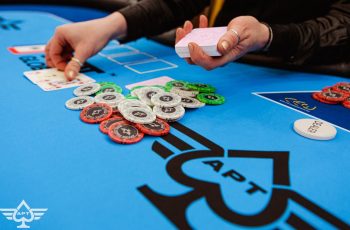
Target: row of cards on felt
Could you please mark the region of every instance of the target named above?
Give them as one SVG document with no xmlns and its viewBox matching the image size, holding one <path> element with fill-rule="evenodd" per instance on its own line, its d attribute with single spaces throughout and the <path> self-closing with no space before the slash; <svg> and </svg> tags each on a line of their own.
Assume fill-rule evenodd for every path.
<svg viewBox="0 0 350 230">
<path fill-rule="evenodd" d="M 37 85 L 45 91 L 50 91 L 68 88 L 75 87 L 90 83 L 95 82 L 95 80 L 83 74 L 79 74 L 75 80 L 71 81 L 67 81 L 64 75 L 64 72 L 59 71 L 53 68 L 51 69 L 46 69 L 34 71 L 30 71 L 24 72 L 24 75 L 32 82 Z M 130 89 L 136 86 L 145 85 L 165 85 L 166 82 L 174 80 L 175 79 L 165 76 L 160 77 L 144 81 L 132 84 L 126 86 L 127 89 Z"/>
</svg>

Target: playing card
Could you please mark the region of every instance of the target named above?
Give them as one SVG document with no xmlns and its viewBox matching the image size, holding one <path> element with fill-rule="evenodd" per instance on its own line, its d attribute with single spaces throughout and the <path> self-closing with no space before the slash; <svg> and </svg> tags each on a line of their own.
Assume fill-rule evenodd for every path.
<svg viewBox="0 0 350 230">
<path fill-rule="evenodd" d="M 72 81 L 67 81 L 66 77 L 64 76 L 64 72 L 58 70 L 54 68 L 50 68 L 52 69 L 45 69 L 41 70 L 31 71 L 24 72 L 24 75 L 31 81 L 35 84 L 36 84 L 45 91 L 49 91 L 62 89 L 67 88 L 74 87 L 89 83 L 95 82 L 95 80 L 89 77 L 84 74 L 80 74 Z"/>
<path fill-rule="evenodd" d="M 204 52 L 210 56 L 221 56 L 217 49 L 217 45 L 220 39 L 227 31 L 227 27 L 213 27 L 209 28 L 198 28 L 194 29 L 177 43 L 175 46 L 175 50 L 178 55 L 183 58 L 186 57 L 190 57 L 190 54 L 188 48 L 188 44 L 192 42 L 197 44 L 202 48 Z"/>
<path fill-rule="evenodd" d="M 8 49 L 11 53 L 16 54 L 28 54 L 41 53 L 45 52 L 45 45 L 28 45 L 24 46 L 19 46 L 9 47 Z"/>
</svg>

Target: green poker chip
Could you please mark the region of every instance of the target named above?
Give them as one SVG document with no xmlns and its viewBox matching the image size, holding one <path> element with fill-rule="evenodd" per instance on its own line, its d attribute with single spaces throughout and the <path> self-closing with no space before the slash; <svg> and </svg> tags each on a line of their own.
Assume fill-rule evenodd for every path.
<svg viewBox="0 0 350 230">
<path fill-rule="evenodd" d="M 173 80 L 175 81 L 170 81 L 166 83 L 165 88 L 166 88 L 168 92 L 169 91 L 173 88 L 180 88 L 187 87 L 185 86 L 189 83 L 184 81 L 178 80 Z"/>
<path fill-rule="evenodd" d="M 222 96 L 218 94 L 210 93 L 201 93 L 197 95 L 197 98 L 199 101 L 209 105 L 219 105 L 224 104 L 225 100 L 226 99 Z"/>
<path fill-rule="evenodd" d="M 99 82 L 99 83 L 101 86 L 102 87 L 106 85 L 117 85 L 113 82 Z"/>
<path fill-rule="evenodd" d="M 214 93 L 216 90 L 216 88 L 211 85 L 202 83 L 190 83 L 185 86 L 189 89 L 190 89 L 198 91 L 201 93 Z"/>
<path fill-rule="evenodd" d="M 138 97 L 133 96 L 130 94 L 129 94 L 125 96 L 125 99 L 134 99 L 138 100 Z"/>
<path fill-rule="evenodd" d="M 101 93 L 113 92 L 118 93 L 122 93 L 122 88 L 120 86 L 113 84 L 115 85 L 107 85 L 101 86 L 101 89 L 95 94 L 97 95 Z"/>
</svg>

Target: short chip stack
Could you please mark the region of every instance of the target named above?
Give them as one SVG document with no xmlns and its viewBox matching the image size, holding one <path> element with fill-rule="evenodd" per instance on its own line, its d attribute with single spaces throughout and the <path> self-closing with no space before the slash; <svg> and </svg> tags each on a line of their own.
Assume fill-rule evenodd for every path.
<svg viewBox="0 0 350 230">
<path fill-rule="evenodd" d="M 133 88 L 127 96 L 123 96 L 121 87 L 112 82 L 104 82 L 87 84 L 75 89 L 74 93 L 77 97 L 69 99 L 66 103 L 67 108 L 73 110 L 81 110 L 80 117 L 82 121 L 92 124 L 100 123 L 99 128 L 102 133 L 108 134 L 111 139 L 117 143 L 128 144 L 136 143 L 142 140 L 145 134 L 153 136 L 160 136 L 167 135 L 170 131 L 170 125 L 166 122 L 173 122 L 182 118 L 185 113 L 185 108 L 198 108 L 202 107 L 206 104 L 213 105 L 223 104 L 225 100 L 221 95 L 215 94 L 216 89 L 210 85 L 199 83 L 190 83 L 183 81 L 170 81 L 164 86 L 155 85 L 153 86 L 138 86 Z"/>
<path fill-rule="evenodd" d="M 334 86 L 324 88 L 321 92 L 316 92 L 311 95 L 314 99 L 323 103 L 335 105 L 337 104 L 341 104 L 345 107 L 349 109 L 350 109 L 350 83 L 348 82 L 343 82 L 332 85 Z"/>
</svg>

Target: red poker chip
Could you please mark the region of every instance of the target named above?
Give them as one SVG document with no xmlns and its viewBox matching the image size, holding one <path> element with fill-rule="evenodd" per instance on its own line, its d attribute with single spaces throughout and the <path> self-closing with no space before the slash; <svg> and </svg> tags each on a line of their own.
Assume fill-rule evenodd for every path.
<svg viewBox="0 0 350 230">
<path fill-rule="evenodd" d="M 339 83 L 335 84 L 332 88 L 332 90 L 345 94 L 348 96 L 350 96 L 350 83 L 344 82 Z"/>
<path fill-rule="evenodd" d="M 344 101 L 342 102 L 344 103 L 342 103 L 344 107 L 348 108 L 349 110 L 350 108 L 350 97 L 349 97 Z"/>
<path fill-rule="evenodd" d="M 339 103 L 345 100 L 347 97 L 346 95 L 340 92 L 338 92 L 330 89 L 328 90 L 323 91 L 316 95 L 320 98 L 320 99 L 331 102 L 335 102 Z"/>
<path fill-rule="evenodd" d="M 143 134 L 139 129 L 137 129 L 135 125 L 127 121 L 120 121 L 113 124 L 109 127 L 108 134 L 111 139 L 115 142 L 123 144 L 132 144 L 141 141 L 144 136 L 144 132 Z"/>
<path fill-rule="evenodd" d="M 114 115 L 112 117 L 108 119 L 103 121 L 102 123 L 101 121 L 99 128 L 102 133 L 107 134 L 108 134 L 109 127 L 113 124 L 117 122 L 125 120 L 122 116 L 118 116 Z"/>
<path fill-rule="evenodd" d="M 170 131 L 170 125 L 166 122 L 165 121 L 158 118 L 155 121 L 149 124 L 135 124 L 136 127 L 142 132 L 149 135 L 154 136 L 162 136 L 167 135 Z"/>
<path fill-rule="evenodd" d="M 333 104 L 338 104 L 338 102 L 334 102 L 325 100 L 322 98 L 320 96 L 321 93 L 320 92 L 316 92 L 312 94 L 312 97 L 316 100 L 323 103 L 327 104 L 331 104 L 335 105 Z"/>
<path fill-rule="evenodd" d="M 112 108 L 108 105 L 104 103 L 95 103 L 97 104 L 93 104 L 84 108 L 80 114 L 80 116 L 81 120 L 87 123 L 91 123 L 92 124 L 101 122 L 111 117 L 112 115 Z"/>
</svg>

